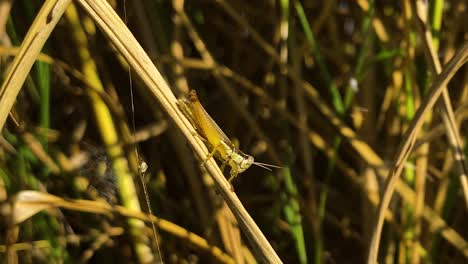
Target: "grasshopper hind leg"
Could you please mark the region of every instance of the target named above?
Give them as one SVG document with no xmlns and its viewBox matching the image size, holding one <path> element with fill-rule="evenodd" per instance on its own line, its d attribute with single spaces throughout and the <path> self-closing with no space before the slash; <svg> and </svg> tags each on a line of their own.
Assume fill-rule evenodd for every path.
<svg viewBox="0 0 468 264">
<path fill-rule="evenodd" d="M 210 158 L 211 159 L 216 153 L 221 145 L 220 143 L 219 145 L 213 148 L 213 149 L 205 159 L 201 162 L 201 163 L 202 168 Z"/>
<path fill-rule="evenodd" d="M 210 159 L 215 155 L 216 151 L 216 149 L 215 149 L 210 153 L 209 154 L 201 163 L 200 166 L 203 167 L 209 159 Z"/>
</svg>

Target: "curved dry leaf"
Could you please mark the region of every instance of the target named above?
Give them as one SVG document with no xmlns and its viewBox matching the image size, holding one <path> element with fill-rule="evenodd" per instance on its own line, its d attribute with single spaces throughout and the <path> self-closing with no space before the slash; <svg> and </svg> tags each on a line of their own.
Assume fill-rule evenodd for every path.
<svg viewBox="0 0 468 264">
<path fill-rule="evenodd" d="M 112 207 L 107 203 L 103 201 L 95 201 L 76 199 L 78 200 L 68 200 L 49 194 L 42 192 L 27 190 L 29 191 L 22 191 L 16 196 L 13 208 L 13 223 L 18 224 L 28 219 L 39 212 L 50 208 L 61 207 L 67 209 L 92 213 L 97 213 L 110 215 L 112 211 Z"/>
<path fill-rule="evenodd" d="M 43 210 L 49 209 L 53 207 L 53 203 L 57 200 L 57 197 L 47 194 L 35 191 L 22 191 L 18 193 L 15 199 L 13 207 L 13 224 L 18 224 L 28 219 Z"/>
</svg>

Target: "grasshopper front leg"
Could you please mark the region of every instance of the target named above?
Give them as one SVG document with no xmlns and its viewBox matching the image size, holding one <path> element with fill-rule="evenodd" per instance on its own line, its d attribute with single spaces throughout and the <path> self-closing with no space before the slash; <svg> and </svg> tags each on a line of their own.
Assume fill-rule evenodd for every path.
<svg viewBox="0 0 468 264">
<path fill-rule="evenodd" d="M 236 170 L 233 168 L 232 167 L 230 174 L 230 179 L 229 177 L 228 182 L 231 182 L 238 174 L 237 170 Z"/>
</svg>

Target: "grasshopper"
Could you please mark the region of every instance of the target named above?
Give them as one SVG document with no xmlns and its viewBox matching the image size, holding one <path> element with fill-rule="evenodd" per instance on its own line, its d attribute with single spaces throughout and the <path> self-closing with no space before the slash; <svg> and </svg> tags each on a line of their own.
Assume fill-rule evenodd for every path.
<svg viewBox="0 0 468 264">
<path fill-rule="evenodd" d="M 229 165 L 231 169 L 228 181 L 230 183 L 238 174 L 243 172 L 248 169 L 251 165 L 255 165 L 271 171 L 270 167 L 281 168 L 277 166 L 253 161 L 255 157 L 244 153 L 237 148 L 219 127 L 216 123 L 205 110 L 199 100 L 195 90 L 190 90 L 188 99 L 179 99 L 178 104 L 179 108 L 195 128 L 197 133 L 203 140 L 206 144 L 210 153 L 201 164 L 204 165 L 210 158 L 215 157 L 222 162 L 220 169 L 224 171 L 225 166 Z"/>
</svg>

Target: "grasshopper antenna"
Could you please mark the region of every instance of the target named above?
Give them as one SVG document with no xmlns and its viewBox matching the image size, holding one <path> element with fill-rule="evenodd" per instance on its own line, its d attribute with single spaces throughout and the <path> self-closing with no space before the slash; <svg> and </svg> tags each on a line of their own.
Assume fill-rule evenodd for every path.
<svg viewBox="0 0 468 264">
<path fill-rule="evenodd" d="M 259 167 L 263 168 L 267 170 L 272 171 L 271 167 L 272 168 L 283 168 L 283 167 L 270 164 L 258 162 L 254 162 L 253 164 Z"/>
</svg>

